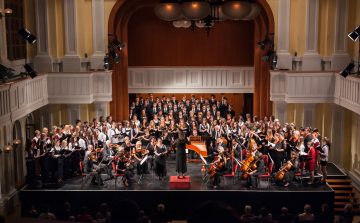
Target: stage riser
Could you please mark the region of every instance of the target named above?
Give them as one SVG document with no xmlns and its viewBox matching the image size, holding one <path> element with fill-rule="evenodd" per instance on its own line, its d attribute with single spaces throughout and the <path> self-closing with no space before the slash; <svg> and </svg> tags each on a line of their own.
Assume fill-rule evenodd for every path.
<svg viewBox="0 0 360 223">
<path fill-rule="evenodd" d="M 106 202 L 111 207 L 120 200 L 125 199 L 129 199 L 137 202 L 141 210 L 144 210 L 147 215 L 150 215 L 156 211 L 157 205 L 161 203 L 165 205 L 165 210 L 172 215 L 174 220 L 185 220 L 188 215 L 197 207 L 202 203 L 209 200 L 215 200 L 222 201 L 236 209 L 242 215 L 245 205 L 251 205 L 256 215 L 261 207 L 265 206 L 276 218 L 283 206 L 289 208 L 290 213 L 298 214 L 302 212 L 305 204 L 310 204 L 314 213 L 320 213 L 322 204 L 329 204 L 332 211 L 334 207 L 334 191 L 324 192 L 315 191 L 309 192 L 300 192 L 288 191 L 285 190 L 280 192 L 258 191 L 180 191 L 179 190 L 173 191 L 21 191 L 21 198 L 22 212 L 26 209 L 27 205 L 32 202 L 38 210 L 44 203 L 50 204 L 51 210 L 56 216 L 56 210 L 62 210 L 62 206 L 64 202 L 70 202 L 72 207 L 72 211 L 78 213 L 83 205 L 87 206 L 90 213 L 95 213 L 99 210 L 101 203 Z"/>
</svg>

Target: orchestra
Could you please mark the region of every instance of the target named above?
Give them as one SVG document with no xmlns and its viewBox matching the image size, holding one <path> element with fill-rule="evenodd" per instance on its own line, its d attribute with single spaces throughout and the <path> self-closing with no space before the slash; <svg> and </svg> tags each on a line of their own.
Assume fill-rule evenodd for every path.
<svg viewBox="0 0 360 223">
<path fill-rule="evenodd" d="M 321 183 L 326 183 L 326 166 L 328 159 L 331 141 L 326 137 L 321 138 L 317 129 L 309 127 L 301 127 L 297 128 L 295 123 L 286 123 L 283 128 L 278 120 L 272 116 L 261 119 L 255 116 L 251 118 L 250 114 L 241 115 L 237 118 L 232 106 L 224 96 L 219 101 L 214 94 L 210 100 L 203 97 L 187 99 L 185 95 L 178 102 L 174 94 L 171 99 L 165 96 L 161 100 L 151 94 L 146 99 L 137 97 L 132 105 L 129 120 L 116 121 L 110 116 L 106 117 L 94 118 L 92 122 L 82 124 L 80 120 L 76 120 L 76 125 L 53 126 L 50 133 L 46 127 L 42 132 L 36 130 L 33 138 L 26 147 L 28 173 L 35 173 L 35 162 L 38 162 L 41 170 L 41 178 L 44 187 L 51 180 L 59 183 L 69 178 L 79 176 L 81 169 L 80 162 L 83 162 L 83 172 L 94 173 L 98 185 L 102 185 L 101 172 L 106 173 L 111 181 L 113 177 L 113 171 L 124 175 L 123 181 L 125 186 L 131 186 L 135 169 L 138 175 L 150 173 L 154 171 L 158 180 L 164 180 L 167 174 L 167 163 L 171 159 L 171 154 L 176 153 L 176 170 L 178 179 L 183 179 L 188 171 L 187 166 L 187 159 L 194 160 L 200 157 L 200 153 L 187 146 L 192 143 L 189 137 L 196 137 L 203 141 L 206 155 L 202 157 L 215 169 L 209 177 L 213 180 L 213 185 L 216 189 L 220 184 L 220 176 L 230 174 L 234 169 L 234 165 L 239 165 L 237 170 L 250 187 L 257 187 L 257 176 L 264 174 L 270 162 L 274 164 L 273 173 L 283 174 L 279 182 L 287 187 L 294 179 L 295 174 L 304 172 L 299 167 L 301 162 L 305 162 L 310 175 L 309 184 L 313 184 L 315 171 L 319 165 L 323 175 Z"/>
</svg>

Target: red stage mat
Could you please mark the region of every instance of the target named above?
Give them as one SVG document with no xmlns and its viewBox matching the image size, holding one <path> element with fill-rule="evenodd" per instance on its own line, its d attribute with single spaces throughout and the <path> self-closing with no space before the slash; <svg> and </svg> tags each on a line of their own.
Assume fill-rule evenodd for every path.
<svg viewBox="0 0 360 223">
<path fill-rule="evenodd" d="M 175 188 L 186 189 L 190 189 L 190 180 L 189 176 L 186 176 L 185 179 L 178 179 L 177 176 L 171 176 L 170 179 L 170 188 Z"/>
</svg>

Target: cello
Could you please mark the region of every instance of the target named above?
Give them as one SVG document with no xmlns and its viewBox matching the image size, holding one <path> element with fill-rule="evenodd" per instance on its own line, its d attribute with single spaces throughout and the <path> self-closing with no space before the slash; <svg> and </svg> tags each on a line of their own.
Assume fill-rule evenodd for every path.
<svg viewBox="0 0 360 223">
<path fill-rule="evenodd" d="M 246 171 L 254 160 L 255 158 L 253 154 L 252 156 L 252 153 L 251 148 L 252 148 L 254 144 L 256 144 L 255 140 L 251 138 L 250 137 L 250 141 L 249 141 L 247 150 L 249 155 L 248 155 L 244 161 L 243 165 L 240 167 L 240 171 Z"/>
<path fill-rule="evenodd" d="M 291 166 L 292 165 L 286 162 L 283 166 L 284 167 L 281 167 L 277 173 L 276 172 L 275 179 L 277 181 L 281 181 L 283 178 L 286 172 L 290 170 Z M 289 160 L 291 162 L 293 159 L 298 157 L 299 155 L 298 153 L 296 156 Z"/>
<path fill-rule="evenodd" d="M 247 170 L 242 173 L 241 178 L 241 179 L 246 180 L 248 177 L 250 173 L 250 172 L 254 171 L 257 167 L 256 163 L 261 159 L 259 157 L 259 159 L 252 163 L 247 169 Z"/>
</svg>

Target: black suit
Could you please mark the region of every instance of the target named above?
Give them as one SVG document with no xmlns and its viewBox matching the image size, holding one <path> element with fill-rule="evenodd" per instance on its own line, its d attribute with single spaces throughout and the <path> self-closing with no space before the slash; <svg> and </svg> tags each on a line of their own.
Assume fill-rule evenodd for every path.
<svg viewBox="0 0 360 223">
<path fill-rule="evenodd" d="M 211 115 L 215 117 L 216 117 L 217 110 L 213 110 L 212 108 L 211 113 Z"/>
<path fill-rule="evenodd" d="M 229 109 L 228 108 L 228 104 L 221 104 L 220 109 L 221 114 L 224 115 L 225 110 Z"/>
<path fill-rule="evenodd" d="M 231 114 L 231 117 L 234 117 L 235 115 L 235 111 L 233 110 L 229 111 L 231 110 L 226 109 L 224 112 L 223 117 L 226 118 L 227 116 L 227 114 Z"/>
<path fill-rule="evenodd" d="M 92 174 L 95 177 L 98 184 L 102 184 L 101 173 L 100 167 L 99 169 L 98 166 L 94 164 L 93 163 L 89 157 L 85 157 L 84 162 L 83 160 L 84 168 L 84 173 L 88 174 Z M 94 171 L 95 170 L 97 171 Z"/>
</svg>

